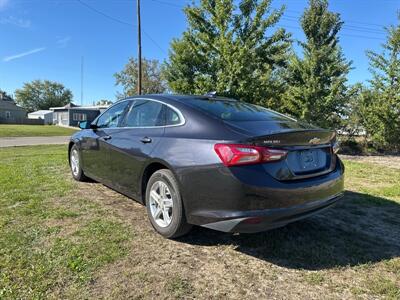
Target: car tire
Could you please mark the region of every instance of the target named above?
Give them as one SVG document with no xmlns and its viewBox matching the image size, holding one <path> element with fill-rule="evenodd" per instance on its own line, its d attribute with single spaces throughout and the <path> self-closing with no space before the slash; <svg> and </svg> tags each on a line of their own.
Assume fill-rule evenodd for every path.
<svg viewBox="0 0 400 300">
<path fill-rule="evenodd" d="M 69 162 L 73 178 L 78 181 L 86 181 L 89 179 L 85 175 L 81 166 L 82 165 L 81 154 L 78 147 L 74 144 L 71 148 L 70 152 L 69 153 Z"/>
<path fill-rule="evenodd" d="M 192 226 L 187 223 L 182 200 L 178 184 L 172 172 L 167 169 L 162 169 L 155 172 L 150 178 L 147 184 L 146 191 L 146 206 L 149 219 L 153 227 L 158 233 L 167 238 L 176 238 L 184 235 L 189 232 Z"/>
</svg>

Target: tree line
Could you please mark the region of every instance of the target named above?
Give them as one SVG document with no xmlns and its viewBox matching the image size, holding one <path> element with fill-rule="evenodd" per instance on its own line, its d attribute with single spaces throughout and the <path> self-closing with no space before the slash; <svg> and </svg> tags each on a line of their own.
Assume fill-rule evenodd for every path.
<svg viewBox="0 0 400 300">
<path fill-rule="evenodd" d="M 33 80 L 33 81 L 25 83 L 22 88 L 15 91 L 15 99 L 10 95 L 0 89 L 0 98 L 6 101 L 14 101 L 19 105 L 25 109 L 28 113 L 40 110 L 47 110 L 52 107 L 61 107 L 73 101 L 73 95 L 71 90 L 67 88 L 61 83 L 48 80 Z M 93 103 L 94 105 L 105 106 L 113 104 L 113 101 L 106 99 L 102 99 Z"/>
<path fill-rule="evenodd" d="M 144 60 L 144 93 L 158 93 L 168 91 L 185 94 L 203 94 L 214 90 L 220 95 L 237 98 L 252 103 L 268 107 L 322 127 L 338 129 L 352 136 L 362 133 L 366 135 L 376 149 L 400 151 L 400 87 L 398 81 L 400 74 L 400 25 L 393 25 L 385 28 L 387 36 L 381 53 L 367 51 L 372 78 L 369 82 L 351 85 L 346 81 L 353 64 L 345 56 L 340 45 L 339 33 L 344 23 L 339 13 L 330 12 L 327 0 L 310 0 L 299 21 L 306 40 L 298 41 L 293 39 L 291 34 L 284 29 L 279 27 L 278 23 L 284 12 L 284 8 L 272 9 L 272 0 L 241 0 L 237 6 L 233 0 L 201 0 L 199 5 L 190 5 L 184 9 L 188 23 L 187 28 L 180 37 L 172 41 L 168 59 L 164 64 L 154 60 Z M 136 59 L 131 59 L 123 71 L 116 74 L 117 82 L 124 87 L 124 95 L 133 95 L 136 90 Z M 299 44 L 300 54 L 294 51 L 294 44 Z"/>
<path fill-rule="evenodd" d="M 170 92 L 184 94 L 204 94 L 211 91 L 216 91 L 218 95 L 237 98 L 241 100 L 270 108 L 318 126 L 340 130 L 350 136 L 364 134 L 375 149 L 394 151 L 400 151 L 400 88 L 398 80 L 400 73 L 400 24 L 394 25 L 385 28 L 387 35 L 380 53 L 367 51 L 372 79 L 367 82 L 350 85 L 347 79 L 353 64 L 345 56 L 340 45 L 339 33 L 344 23 L 339 14 L 329 10 L 328 0 L 310 0 L 299 21 L 305 36 L 304 40 L 295 40 L 288 31 L 280 27 L 278 23 L 284 12 L 284 7 L 277 9 L 272 8 L 272 0 L 232 0 L 200 0 L 198 4 L 190 5 L 183 9 L 187 19 L 187 28 L 180 37 L 172 40 L 167 60 L 161 63 L 155 59 L 143 59 L 143 94 Z M 131 58 L 121 72 L 115 74 L 116 84 L 122 86 L 123 92 L 117 95 L 118 98 L 135 95 L 137 88 L 137 59 Z M 16 91 L 16 101 L 24 105 L 24 90 L 29 90 L 31 86 Z M 69 91 L 60 91 L 54 86 L 55 95 L 69 95 Z M 46 87 L 41 87 L 42 94 L 36 90 L 37 95 L 46 95 Z M 293 50 L 295 45 L 299 46 L 300 51 Z M 35 86 L 41 85 L 36 81 Z"/>
</svg>

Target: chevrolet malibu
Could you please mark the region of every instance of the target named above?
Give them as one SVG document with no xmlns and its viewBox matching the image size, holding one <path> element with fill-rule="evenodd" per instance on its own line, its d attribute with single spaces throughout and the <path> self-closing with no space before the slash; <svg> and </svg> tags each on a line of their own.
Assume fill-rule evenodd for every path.
<svg viewBox="0 0 400 300">
<path fill-rule="evenodd" d="M 309 216 L 331 206 L 343 195 L 344 166 L 336 154 L 338 148 L 334 131 L 321 129 L 265 108 L 233 99 L 223 98 L 211 94 L 204 96 L 153 95 L 139 96 L 118 101 L 95 119 L 91 124 L 80 122 L 82 130 L 71 137 L 68 149 L 69 162 L 74 179 L 81 181 L 91 178 L 146 205 L 149 220 L 156 231 L 167 238 L 173 238 L 186 234 L 194 224 L 226 232 L 258 232 L 282 226 Z"/>
</svg>

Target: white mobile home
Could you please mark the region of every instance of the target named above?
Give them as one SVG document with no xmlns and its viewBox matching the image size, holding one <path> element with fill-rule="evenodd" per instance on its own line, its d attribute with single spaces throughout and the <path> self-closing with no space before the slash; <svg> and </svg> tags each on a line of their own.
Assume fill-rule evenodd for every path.
<svg viewBox="0 0 400 300">
<path fill-rule="evenodd" d="M 53 122 L 53 111 L 49 110 L 39 110 L 39 111 L 28 113 L 28 119 L 40 119 L 44 120 L 44 124 L 46 125 L 54 123 Z"/>
</svg>

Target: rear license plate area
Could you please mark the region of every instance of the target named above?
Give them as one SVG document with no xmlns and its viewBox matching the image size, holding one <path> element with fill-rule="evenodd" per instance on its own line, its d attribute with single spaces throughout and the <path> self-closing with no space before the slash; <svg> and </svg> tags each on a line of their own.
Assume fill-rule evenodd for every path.
<svg viewBox="0 0 400 300">
<path fill-rule="evenodd" d="M 328 146 L 323 148 L 303 149 L 289 151 L 286 162 L 288 167 L 294 175 L 304 175 L 308 174 L 317 173 L 321 171 L 329 169 L 331 161 L 331 157 Z"/>
<path fill-rule="evenodd" d="M 316 150 L 301 150 L 303 151 L 299 151 L 299 159 L 301 170 L 304 172 L 310 171 L 321 168 L 322 167 L 318 153 Z"/>
</svg>

